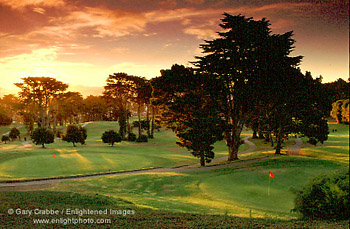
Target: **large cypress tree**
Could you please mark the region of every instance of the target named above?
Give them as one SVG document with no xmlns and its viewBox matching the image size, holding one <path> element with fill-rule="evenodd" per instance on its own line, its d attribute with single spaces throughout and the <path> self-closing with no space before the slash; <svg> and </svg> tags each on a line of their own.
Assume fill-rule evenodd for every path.
<svg viewBox="0 0 350 229">
<path fill-rule="evenodd" d="M 214 79 L 217 83 L 212 87 L 211 94 L 216 98 L 219 105 L 223 120 L 225 120 L 225 130 L 224 134 L 229 153 L 228 161 L 238 159 L 238 148 L 240 144 L 240 134 L 249 114 L 260 106 L 260 100 L 269 101 L 284 96 L 283 90 L 285 84 L 279 82 L 283 82 L 285 75 L 289 68 L 295 68 L 299 63 L 302 57 L 288 57 L 293 48 L 292 32 L 288 32 L 282 35 L 271 35 L 270 24 L 268 20 L 263 19 L 258 21 L 239 15 L 235 16 L 225 13 L 220 26 L 224 31 L 218 33 L 220 37 L 210 41 L 206 41 L 201 46 L 205 55 L 201 57 L 195 57 L 199 60 L 194 63 L 198 68 L 200 72 L 210 78 Z M 264 93 L 268 90 L 272 91 L 274 96 L 270 93 Z"/>
<path fill-rule="evenodd" d="M 216 101 L 211 98 L 208 92 L 211 85 L 210 79 L 194 72 L 193 69 L 178 65 L 173 65 L 171 69 L 161 71 L 162 76 L 152 80 L 152 84 L 154 89 L 154 102 L 163 109 L 162 116 L 163 123 L 166 127 L 171 128 L 179 139 L 176 143 L 182 147 L 186 147 L 194 156 L 199 158 L 201 166 L 205 166 L 206 161 L 208 163 L 214 158 L 213 145 L 216 141 L 222 139 L 222 121 L 219 116 Z"/>
</svg>

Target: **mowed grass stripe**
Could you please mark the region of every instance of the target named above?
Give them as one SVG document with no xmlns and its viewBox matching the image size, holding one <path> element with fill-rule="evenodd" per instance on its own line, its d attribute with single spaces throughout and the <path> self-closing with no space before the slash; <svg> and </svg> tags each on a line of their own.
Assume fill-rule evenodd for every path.
<svg viewBox="0 0 350 229">
<path fill-rule="evenodd" d="M 101 141 L 101 136 L 104 131 L 111 129 L 117 130 L 118 126 L 117 122 L 106 121 L 89 123 L 86 127 L 88 131 L 88 137 L 86 141 L 86 145 L 77 144 L 74 148 L 72 144 L 58 140 L 52 144 L 48 144 L 46 149 L 42 149 L 40 146 L 24 147 L 21 141 L 15 141 L 8 144 L 0 144 L 0 180 L 34 178 L 38 178 L 64 176 L 106 172 L 113 171 L 120 171 L 140 169 L 152 167 L 172 167 L 198 163 L 198 159 L 194 157 L 184 148 L 178 147 L 175 143 L 177 139 L 173 132 L 169 130 L 155 131 L 155 138 L 146 143 L 140 143 L 123 141 L 111 147 Z M 222 141 L 215 144 L 215 151 L 218 152 L 217 157 L 227 155 L 225 143 Z M 246 146 L 242 145 L 240 150 L 244 150 Z M 55 159 L 51 156 L 55 154 Z M 64 128 L 58 127 L 62 130 Z"/>
</svg>

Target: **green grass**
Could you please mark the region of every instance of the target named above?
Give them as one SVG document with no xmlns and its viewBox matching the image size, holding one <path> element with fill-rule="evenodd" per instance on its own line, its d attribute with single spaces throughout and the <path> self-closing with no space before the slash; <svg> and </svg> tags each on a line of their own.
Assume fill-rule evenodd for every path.
<svg viewBox="0 0 350 229">
<path fill-rule="evenodd" d="M 340 162 L 344 164 L 349 164 L 349 125 L 332 123 L 332 121 L 329 125 L 330 132 L 327 141 L 322 144 L 319 143 L 315 146 L 311 145 L 307 143 L 304 146 L 301 150 L 302 156 L 310 157 L 333 161 Z M 337 132 L 332 132 L 332 129 L 337 129 Z M 308 140 L 304 137 L 303 140 L 305 142 Z"/>
<path fill-rule="evenodd" d="M 82 195 L 74 193 L 62 192 L 36 191 L 38 192 L 0 192 L 0 228 L 46 228 L 50 227 L 89 228 L 108 228 L 112 227 L 117 228 L 218 228 L 263 228 L 267 227 L 292 228 L 312 227 L 329 228 L 345 228 L 349 226 L 347 221 L 336 222 L 328 221 L 313 221 L 291 220 L 287 221 L 269 218 L 265 219 L 234 217 L 223 215 L 197 214 L 188 214 L 165 211 L 160 211 L 137 207 L 131 203 L 121 198 L 111 198 L 99 195 Z M 39 209 L 60 210 L 58 215 L 9 215 L 8 209 L 18 209 L 29 210 Z M 76 215 L 71 216 L 63 214 L 67 209 L 79 209 L 100 210 L 105 211 L 107 208 L 107 214 L 93 215 L 84 215 L 80 216 Z M 99 224 L 79 224 L 67 223 L 70 218 L 92 219 L 96 221 L 103 219 L 107 223 Z M 43 220 L 62 219 L 62 223 L 34 224 L 33 222 L 38 219 Z M 109 209 L 116 210 L 129 210 L 132 214 L 109 214 Z"/>
<path fill-rule="evenodd" d="M 274 150 L 269 144 L 264 144 L 262 140 L 252 140 L 258 146 L 254 152 L 241 156 L 241 160 L 255 159 L 265 157 L 265 160 L 253 160 L 245 162 L 233 162 L 233 166 L 229 168 L 190 172 L 166 173 L 150 173 L 130 175 L 118 175 L 61 182 L 55 186 L 49 186 L 46 190 L 59 191 L 59 195 L 70 192 L 85 196 L 90 195 L 106 196 L 115 199 L 119 199 L 136 209 L 141 209 L 141 218 L 132 217 L 133 226 L 155 222 L 150 217 L 155 214 L 161 222 L 168 226 L 179 225 L 176 220 L 183 220 L 183 225 L 191 226 L 208 225 L 212 221 L 214 226 L 216 222 L 224 221 L 223 227 L 238 225 L 245 227 L 273 226 L 286 227 L 307 227 L 311 225 L 306 222 L 294 223 L 300 221 L 282 221 L 277 219 L 289 220 L 297 217 L 291 210 L 294 206 L 294 190 L 298 190 L 312 178 L 321 174 L 332 172 L 348 166 L 349 133 L 347 125 L 330 124 L 330 129 L 337 128 L 337 132 L 330 132 L 329 141 L 315 147 L 305 144 L 301 151 L 301 156 L 273 156 Z M 128 170 L 134 168 L 157 166 L 168 167 L 199 162 L 189 152 L 182 148 L 177 147 L 174 143 L 176 139 L 173 133 L 169 131 L 156 132 L 155 139 L 151 139 L 149 143 L 138 143 L 123 142 L 114 147 L 105 146 L 100 139 L 103 131 L 116 125 L 112 122 L 100 122 L 87 125 L 89 135 L 86 146 L 79 146 L 75 148 L 69 143 L 59 142 L 49 145 L 47 149 L 21 147 L 20 143 L 14 143 L 0 146 L 0 175 L 2 179 L 29 177 L 54 176 L 65 174 L 98 172 L 112 170 Z M 221 142 L 215 145 L 216 155 L 223 156 L 227 155 L 225 144 Z M 269 170 L 276 175 L 270 182 L 270 196 L 267 195 Z M 290 137 L 285 146 L 293 144 L 294 140 Z M 245 218 L 228 217 L 228 215 L 240 216 Z M 318 226 L 325 227 L 322 223 L 316 222 Z M 246 150 L 244 144 L 239 151 Z M 243 137 L 248 136 L 250 132 L 245 132 Z M 58 157 L 52 158 L 54 152 Z M 168 218 L 162 217 L 171 214 Z M 255 219 L 246 219 L 251 216 Z M 254 218 L 265 218 L 270 220 L 260 219 Z M 197 221 L 197 217 L 203 219 Z M 330 223 L 332 227 L 338 227 Z"/>
<path fill-rule="evenodd" d="M 226 214 L 247 217 L 252 213 L 256 217 L 263 217 L 267 216 L 290 219 L 296 216 L 289 211 L 293 208 L 294 195 L 293 190 L 299 189 L 310 179 L 320 174 L 334 171 L 342 167 L 338 163 L 308 158 L 281 156 L 267 160 L 255 162 L 241 166 L 230 168 L 207 171 L 172 173 L 160 173 L 114 176 L 94 178 L 88 180 L 70 181 L 62 182 L 52 189 L 61 191 L 66 190 L 81 193 L 96 193 L 113 197 L 120 197 L 134 203 L 138 206 L 164 210 L 195 213 Z M 273 171 L 276 177 L 271 180 L 271 187 L 270 196 L 267 196 L 268 178 L 268 171 Z"/>
<path fill-rule="evenodd" d="M 163 130 L 154 134 L 155 139 L 149 139 L 149 143 L 139 143 L 123 141 L 112 147 L 102 142 L 101 136 L 104 131 L 111 129 L 118 129 L 117 122 L 95 122 L 87 125 L 88 137 L 85 145 L 77 144 L 77 148 L 70 143 L 59 141 L 47 145 L 45 149 L 35 145 L 32 147 L 24 146 L 21 141 L 17 141 L 6 144 L 0 144 L 0 180 L 66 176 L 116 171 L 121 171 L 157 167 L 171 167 L 197 163 L 199 162 L 198 158 L 193 157 L 185 148 L 180 148 L 175 144 L 176 136 L 169 130 Z M 222 141 L 215 144 L 215 149 L 218 157 L 227 155 L 225 143 Z M 242 144 L 240 151 L 245 150 L 246 146 Z M 55 158 L 52 157 L 55 153 Z"/>
<path fill-rule="evenodd" d="M 2 135 L 7 133 L 8 132 L 13 128 L 15 127 L 19 129 L 21 134 L 21 136 L 27 136 L 26 133 L 27 132 L 25 128 L 22 124 L 16 123 L 12 123 L 11 125 L 7 126 L 0 126 L 0 136 L 2 136 Z"/>
</svg>

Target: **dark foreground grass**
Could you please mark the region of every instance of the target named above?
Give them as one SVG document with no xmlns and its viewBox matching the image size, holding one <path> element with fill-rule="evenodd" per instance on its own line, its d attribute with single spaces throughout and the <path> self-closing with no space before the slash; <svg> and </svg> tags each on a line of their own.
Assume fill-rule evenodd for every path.
<svg viewBox="0 0 350 229">
<path fill-rule="evenodd" d="M 66 192 L 36 191 L 38 192 L 0 192 L 0 228 L 49 228 L 53 227 L 86 228 L 108 228 L 112 227 L 123 228 L 263 228 L 267 227 L 280 228 L 348 228 L 348 221 L 324 221 L 280 220 L 268 218 L 251 218 L 235 217 L 224 215 L 194 214 L 177 213 L 164 211 L 158 211 L 145 208 L 140 208 L 125 200 L 107 197 L 100 195 L 89 196 Z M 60 212 L 56 215 L 17 215 L 15 211 L 11 216 L 8 212 L 9 209 L 33 210 L 37 209 L 44 210 L 57 210 Z M 67 209 L 101 210 L 101 214 L 80 215 L 67 215 Z M 71 218 L 84 220 L 105 222 L 100 224 L 92 223 L 68 223 Z M 58 219 L 61 223 L 44 223 L 36 224 L 33 220 L 46 220 L 50 221 Z M 112 215 L 110 209 L 116 210 Z M 103 214 L 107 210 L 107 214 Z"/>
</svg>

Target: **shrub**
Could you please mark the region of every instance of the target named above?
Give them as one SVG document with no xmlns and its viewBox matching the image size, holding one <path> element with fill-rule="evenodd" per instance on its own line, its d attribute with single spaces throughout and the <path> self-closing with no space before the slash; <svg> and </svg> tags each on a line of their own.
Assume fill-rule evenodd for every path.
<svg viewBox="0 0 350 229">
<path fill-rule="evenodd" d="M 129 133 L 128 136 L 127 140 L 130 141 L 136 141 L 136 135 L 133 133 Z"/>
<path fill-rule="evenodd" d="M 136 142 L 148 142 L 148 137 L 146 135 L 143 135 L 139 136 L 136 140 Z"/>
<path fill-rule="evenodd" d="M 12 128 L 9 134 L 9 136 L 12 140 L 13 142 L 14 140 L 14 139 L 18 138 L 20 135 L 20 131 L 16 128 Z"/>
<path fill-rule="evenodd" d="M 5 135 L 3 135 L 1 139 L 2 142 L 5 142 L 6 145 L 7 141 L 11 140 L 10 139 L 9 136 Z"/>
<path fill-rule="evenodd" d="M 32 139 L 34 144 L 38 145 L 42 145 L 43 148 L 45 148 L 45 144 L 49 144 L 54 142 L 54 133 L 50 130 L 49 130 L 44 127 L 39 127 L 41 128 L 36 128 L 33 132 L 31 136 Z"/>
<path fill-rule="evenodd" d="M 120 134 L 115 132 L 114 130 L 108 130 L 110 131 L 105 131 L 102 136 L 101 138 L 105 144 L 106 143 L 111 144 L 112 148 L 114 144 L 116 142 L 121 142 L 122 139 Z"/>
<path fill-rule="evenodd" d="M 303 218 L 320 219 L 331 219 L 344 220 L 349 218 L 350 211 L 349 192 L 349 170 L 346 171 L 338 172 L 334 174 L 321 176 L 315 178 L 301 190 L 302 191 L 297 192 L 297 196 L 295 200 L 295 207 L 293 211 L 299 212 Z"/>
<path fill-rule="evenodd" d="M 69 125 L 67 128 L 65 136 L 62 139 L 63 141 L 72 142 L 74 147 L 76 147 L 75 143 L 78 143 L 85 144 L 85 141 L 87 137 L 87 133 L 86 129 L 80 126 L 79 127 L 75 125 Z"/>
</svg>

